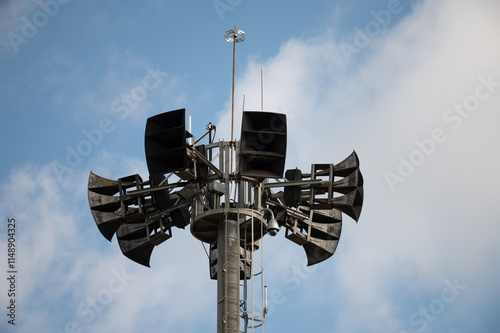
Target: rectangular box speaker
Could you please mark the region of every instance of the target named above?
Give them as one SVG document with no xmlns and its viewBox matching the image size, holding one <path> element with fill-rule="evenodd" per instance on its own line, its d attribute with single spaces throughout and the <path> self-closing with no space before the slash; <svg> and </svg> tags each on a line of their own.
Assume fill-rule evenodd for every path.
<svg viewBox="0 0 500 333">
<path fill-rule="evenodd" d="M 188 161 L 186 148 L 185 109 L 179 109 L 154 116 L 147 119 L 145 134 L 145 145 L 146 159 L 149 172 L 151 176 L 167 173 L 188 168 Z"/>
<path fill-rule="evenodd" d="M 240 139 L 240 175 L 247 176 L 265 178 L 282 178 L 285 164 L 287 135 L 286 128 L 286 114 L 257 111 L 243 111 L 241 138 Z"/>
</svg>

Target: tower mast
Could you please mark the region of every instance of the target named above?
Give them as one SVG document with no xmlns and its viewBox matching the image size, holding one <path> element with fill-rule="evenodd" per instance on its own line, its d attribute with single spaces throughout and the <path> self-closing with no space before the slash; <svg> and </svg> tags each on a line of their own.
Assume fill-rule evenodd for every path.
<svg viewBox="0 0 500 333">
<path fill-rule="evenodd" d="M 236 44 L 245 40 L 246 36 L 242 30 L 238 30 L 235 28 L 225 32 L 224 37 L 225 40 L 233 44 L 233 60 L 232 83 L 232 106 L 231 129 L 231 163 L 230 174 L 233 170 L 233 154 L 235 146 L 234 143 L 234 104 L 235 82 L 235 64 L 236 48 Z"/>
</svg>

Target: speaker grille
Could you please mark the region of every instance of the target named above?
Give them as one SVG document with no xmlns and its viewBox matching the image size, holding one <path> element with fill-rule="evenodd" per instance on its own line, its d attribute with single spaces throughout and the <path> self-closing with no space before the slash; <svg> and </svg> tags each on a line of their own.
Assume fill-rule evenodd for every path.
<svg viewBox="0 0 500 333">
<path fill-rule="evenodd" d="M 268 178 L 281 178 L 283 174 L 286 156 L 286 141 L 287 137 L 286 130 L 286 115 L 277 113 L 257 111 L 248 111 L 243 113 L 241 138 L 240 143 L 240 174 L 244 176 L 248 176 Z"/>
<path fill-rule="evenodd" d="M 151 176 L 184 169 L 188 168 L 188 161 L 186 149 L 185 111 L 185 109 L 180 109 L 161 114 L 148 118 L 146 125 L 145 136 L 145 148 L 148 170 Z"/>
</svg>

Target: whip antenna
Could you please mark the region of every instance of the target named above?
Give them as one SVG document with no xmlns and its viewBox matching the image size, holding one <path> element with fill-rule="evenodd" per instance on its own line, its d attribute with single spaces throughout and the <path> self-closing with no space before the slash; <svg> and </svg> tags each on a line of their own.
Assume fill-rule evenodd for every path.
<svg viewBox="0 0 500 333">
<path fill-rule="evenodd" d="M 264 93 L 263 92 L 263 68 L 261 65 L 261 111 L 265 110 L 264 109 L 263 104 L 264 103 L 263 100 Z"/>
<path fill-rule="evenodd" d="M 232 174 L 233 164 L 234 139 L 234 101 L 235 79 L 235 64 L 236 44 L 245 40 L 246 36 L 245 32 L 241 30 L 235 28 L 225 32 L 223 37 L 227 41 L 233 43 L 233 63 L 232 86 L 232 107 L 231 130 L 231 172 Z"/>
</svg>

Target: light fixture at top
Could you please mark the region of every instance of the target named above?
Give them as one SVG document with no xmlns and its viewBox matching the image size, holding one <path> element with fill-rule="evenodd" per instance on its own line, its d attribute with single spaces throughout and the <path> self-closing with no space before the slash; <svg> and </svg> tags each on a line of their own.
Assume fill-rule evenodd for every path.
<svg viewBox="0 0 500 333">
<path fill-rule="evenodd" d="M 244 31 L 236 29 L 231 29 L 227 31 L 226 31 L 223 36 L 226 41 L 233 43 L 233 42 L 238 43 L 244 41 L 246 37 L 246 35 Z"/>
</svg>

